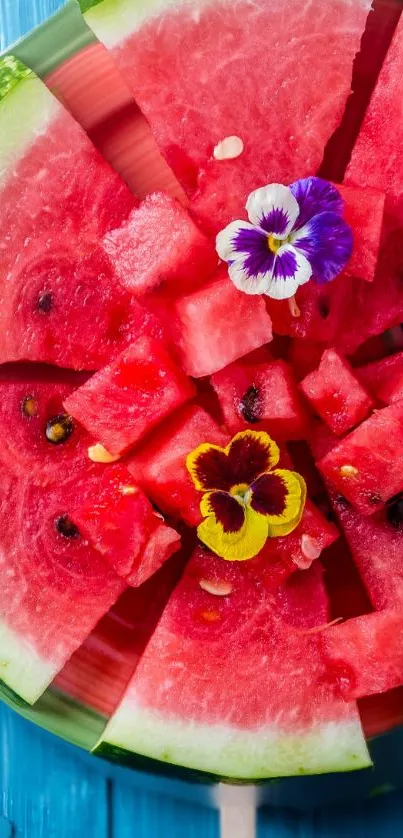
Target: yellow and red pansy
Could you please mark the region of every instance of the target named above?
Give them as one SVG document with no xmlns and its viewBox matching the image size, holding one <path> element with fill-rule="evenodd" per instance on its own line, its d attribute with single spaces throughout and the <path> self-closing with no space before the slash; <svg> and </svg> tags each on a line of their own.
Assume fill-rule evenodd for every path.
<svg viewBox="0 0 403 838">
<path fill-rule="evenodd" d="M 279 448 L 267 433 L 247 430 L 237 434 L 225 449 L 205 442 L 189 454 L 186 463 L 196 489 L 203 493 L 200 509 L 204 519 L 198 528 L 198 535 L 201 541 L 220 557 L 230 561 L 241 561 L 253 558 L 261 551 L 268 537 L 285 536 L 294 530 L 301 520 L 306 498 L 306 487 L 303 478 L 295 472 L 277 467 L 280 457 Z"/>
</svg>

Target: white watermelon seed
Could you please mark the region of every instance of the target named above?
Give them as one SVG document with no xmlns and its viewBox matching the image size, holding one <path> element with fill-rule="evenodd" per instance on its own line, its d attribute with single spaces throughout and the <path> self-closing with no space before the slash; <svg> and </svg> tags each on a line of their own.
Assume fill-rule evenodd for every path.
<svg viewBox="0 0 403 838">
<path fill-rule="evenodd" d="M 199 582 L 200 587 L 206 592 L 216 596 L 226 596 L 230 594 L 232 590 L 232 585 L 224 580 L 214 581 L 203 579 L 202 578 Z"/>
<path fill-rule="evenodd" d="M 307 559 L 314 560 L 320 557 L 322 549 L 318 541 L 311 536 L 307 534 L 303 534 L 301 538 L 301 548 L 302 552 Z"/>
<path fill-rule="evenodd" d="M 213 153 L 214 158 L 218 160 L 227 160 L 234 159 L 240 156 L 244 149 L 244 144 L 241 138 L 235 135 L 233 136 L 229 136 L 220 141 L 214 148 Z"/>
<path fill-rule="evenodd" d="M 115 462 L 120 459 L 120 455 L 113 455 L 109 453 L 105 447 L 102 444 L 98 443 L 88 448 L 88 455 L 90 459 L 94 462 L 99 463 L 110 463 Z"/>
<path fill-rule="evenodd" d="M 356 476 L 358 473 L 358 469 L 355 467 L 351 465 L 346 464 L 346 465 L 341 466 L 339 470 L 342 477 L 352 478 Z"/>
</svg>

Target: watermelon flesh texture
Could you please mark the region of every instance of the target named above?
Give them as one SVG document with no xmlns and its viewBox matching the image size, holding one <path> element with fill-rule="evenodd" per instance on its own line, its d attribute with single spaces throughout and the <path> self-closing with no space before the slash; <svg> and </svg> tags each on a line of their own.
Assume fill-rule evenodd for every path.
<svg viewBox="0 0 403 838">
<path fill-rule="evenodd" d="M 113 455 L 120 455 L 132 447 L 148 432 L 168 415 L 194 395 L 194 386 L 172 359 L 162 344 L 144 337 L 129 347 L 111 364 L 102 369 L 65 400 L 65 409 L 75 418 Z"/>
<path fill-rule="evenodd" d="M 110 232 L 104 237 L 103 246 L 113 265 L 117 276 L 122 285 L 136 296 L 140 297 L 161 287 L 171 292 L 174 296 L 191 291 L 206 280 L 217 269 L 218 259 L 213 243 L 200 231 L 187 212 L 176 200 L 162 193 L 156 193 L 147 197 L 139 207 L 133 210 L 127 221 L 116 230 Z"/>
<path fill-rule="evenodd" d="M 211 382 L 219 400 L 226 425 L 232 433 L 250 428 L 254 430 L 266 430 L 275 440 L 300 439 L 306 437 L 308 421 L 291 367 L 281 360 L 263 364 L 250 364 L 241 360 L 212 375 Z"/>
<path fill-rule="evenodd" d="M 306 376 L 299 386 L 313 408 L 328 425 L 332 432 L 338 435 L 344 434 L 367 417 L 373 406 L 373 401 L 355 376 L 348 362 L 334 349 L 324 350 L 318 369 Z"/>
<path fill-rule="evenodd" d="M 122 593 L 125 583 L 109 566 L 96 550 L 72 528 L 66 514 L 70 498 L 76 494 L 76 481 L 52 488 L 52 492 L 38 488 L 27 482 L 12 477 L 2 470 L 1 475 L 1 495 L 0 555 L 3 570 L 0 603 L 1 680 L 28 703 L 34 703 L 44 691 L 71 655 L 83 642 L 95 625 Z"/>
<path fill-rule="evenodd" d="M 354 246 L 352 256 L 346 268 L 346 275 L 363 279 L 371 282 L 374 278 L 378 258 L 385 205 L 385 194 L 373 189 L 361 189 L 344 185 L 336 185 L 345 203 L 344 210 L 345 219 L 352 229 L 354 237 Z"/>
<path fill-rule="evenodd" d="M 395 388 L 403 375 L 403 352 L 399 352 L 355 369 L 355 374 L 367 390 L 375 397 L 379 400 L 383 402 L 382 395 L 384 389 Z"/>
<path fill-rule="evenodd" d="M 209 375 L 223 368 L 233 361 L 260 347 L 272 339 L 271 320 L 266 310 L 263 298 L 246 295 L 236 289 L 229 279 L 226 267 L 221 269 L 210 283 L 177 300 L 175 307 L 179 340 L 179 351 L 183 367 L 188 374 L 196 378 Z"/>
<path fill-rule="evenodd" d="M 266 589 L 257 562 L 225 563 L 199 548 L 193 556 L 154 633 L 121 703 L 109 722 L 97 749 L 103 752 L 132 752 L 226 777 L 249 780 L 265 777 L 352 769 L 367 765 L 370 761 L 354 704 L 336 698 L 331 686 L 323 682 L 324 668 L 317 634 L 310 634 L 308 628 L 327 621 L 326 599 L 321 590 L 322 584 L 319 565 L 306 573 L 309 599 L 301 587 L 302 606 L 296 607 L 297 594 L 294 589 L 289 602 L 283 589 L 276 595 Z M 227 585 L 228 595 L 213 595 L 201 587 L 206 581 L 213 585 Z M 312 588 L 310 572 L 319 573 Z M 275 605 L 281 600 L 280 614 Z"/>
<path fill-rule="evenodd" d="M 111 264 L 100 245 L 105 233 L 120 226 L 137 203 L 136 199 L 94 148 L 82 129 L 34 75 L 20 80 L 0 102 L 0 117 L 7 120 L 8 141 L 2 144 L 0 155 L 0 196 L 3 222 L 0 243 L 0 270 L 7 279 L 2 286 L 0 303 L 0 361 L 24 359 L 49 362 L 77 369 L 95 369 L 102 366 L 144 331 L 161 338 L 161 328 L 154 318 L 118 284 Z M 17 76 L 21 66 L 14 61 L 12 73 Z M 92 316 L 83 319 L 83 306 Z"/>
<path fill-rule="evenodd" d="M 202 494 L 196 491 L 186 466 L 186 456 L 201 444 L 207 442 L 224 447 L 230 442 L 230 437 L 224 428 L 220 427 L 207 412 L 197 405 L 187 405 L 174 414 L 141 445 L 126 464 L 135 481 L 161 510 L 176 518 L 180 518 L 191 526 L 197 526 L 201 521 L 200 505 Z"/>
<path fill-rule="evenodd" d="M 388 500 L 403 490 L 403 402 L 396 403 L 374 413 L 363 423 L 349 434 L 317 463 L 322 475 L 363 514 L 369 515 L 381 509 Z"/>
<path fill-rule="evenodd" d="M 340 120 L 350 88 L 353 58 L 358 50 L 370 4 L 369 0 L 359 0 L 355 3 L 335 0 L 331 16 L 319 0 L 308 5 L 302 0 L 291 0 L 285 17 L 282 3 L 260 1 L 252 6 L 246 2 L 197 2 L 172 5 L 167 2 L 152 2 L 141 8 L 124 0 L 104 0 L 86 11 L 85 17 L 97 36 L 109 49 L 147 119 L 158 144 L 176 175 L 192 199 L 192 210 L 208 229 L 215 231 L 243 213 L 247 193 L 266 182 L 289 182 L 317 171 L 325 145 Z M 238 158 L 226 161 L 214 159 L 213 151 L 217 143 L 231 135 L 240 136 L 245 149 Z M 322 82 L 327 78 L 327 97 L 324 103 Z M 298 88 L 298 110 L 292 91 Z M 267 95 L 267 78 L 270 82 L 271 96 Z M 315 44 L 314 58 L 312 52 L 312 38 Z M 267 133 L 268 123 L 270 127 L 270 144 Z"/>
<path fill-rule="evenodd" d="M 108 562 L 118 575 L 122 576 L 131 585 L 138 586 L 155 573 L 158 569 L 180 546 L 180 535 L 173 529 L 165 525 L 162 516 L 155 512 L 145 495 L 135 486 L 127 469 L 123 465 L 117 464 L 96 472 L 93 479 L 89 474 L 83 477 L 83 493 L 79 492 L 81 487 L 77 485 L 78 503 L 73 502 L 71 508 L 71 518 L 78 527 L 80 532 Z"/>
</svg>

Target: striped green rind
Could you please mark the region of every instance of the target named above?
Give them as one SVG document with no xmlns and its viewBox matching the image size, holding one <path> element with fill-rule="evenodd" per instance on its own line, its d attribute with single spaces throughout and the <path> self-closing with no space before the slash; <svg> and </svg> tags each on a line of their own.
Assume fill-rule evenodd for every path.
<svg viewBox="0 0 403 838">
<path fill-rule="evenodd" d="M 129 38 L 131 34 L 139 29 L 146 21 L 163 13 L 170 8 L 176 11 L 182 6 L 191 5 L 203 6 L 208 4 L 211 0 L 196 0 L 78 0 L 87 23 L 97 37 L 106 47 L 111 48 Z"/>
<path fill-rule="evenodd" d="M 19 59 L 12 55 L 9 55 L 0 57 L 0 102 L 15 89 L 16 86 L 26 79 L 35 77 L 34 75 Z"/>
<path fill-rule="evenodd" d="M 215 776 L 243 781 L 251 781 L 278 777 L 351 771 L 370 766 L 371 760 L 358 718 L 353 714 L 351 718 L 332 722 L 325 722 L 317 727 L 296 733 L 265 727 L 260 730 L 246 730 L 229 727 L 225 723 L 211 725 L 183 720 L 178 717 L 165 716 L 151 709 L 147 709 L 129 699 L 123 701 L 109 722 L 95 749 L 96 752 L 113 751 L 123 759 L 123 752 L 132 752 L 161 762 L 197 770 Z"/>
<path fill-rule="evenodd" d="M 80 9 L 83 14 L 85 13 L 97 5 L 104 1 L 102 0 L 78 0 L 79 5 Z"/>
<path fill-rule="evenodd" d="M 29 704 L 33 704 L 44 692 L 56 675 L 59 667 L 50 661 L 43 658 L 32 645 L 13 631 L 4 622 L 0 621 L 0 680 L 21 698 Z"/>
</svg>

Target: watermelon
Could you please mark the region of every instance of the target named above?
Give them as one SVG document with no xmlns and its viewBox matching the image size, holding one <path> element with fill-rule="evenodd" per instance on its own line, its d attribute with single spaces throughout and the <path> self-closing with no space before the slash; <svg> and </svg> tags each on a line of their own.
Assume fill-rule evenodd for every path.
<svg viewBox="0 0 403 838">
<path fill-rule="evenodd" d="M 211 417 L 207 412 L 197 405 L 187 405 L 177 412 L 170 418 L 145 441 L 128 460 L 127 467 L 137 485 L 141 486 L 146 493 L 160 509 L 176 518 L 181 518 L 191 526 L 197 526 L 202 520 L 200 509 L 201 495 L 196 490 L 186 467 L 186 456 L 205 441 L 224 447 L 230 442 L 230 436 Z"/>
<path fill-rule="evenodd" d="M 132 447 L 147 432 L 171 412 L 193 396 L 194 390 L 190 381 L 172 359 L 162 344 L 144 337 L 131 345 L 111 364 L 103 368 L 67 398 L 64 404 L 66 410 L 86 428 L 113 455 L 120 455 Z"/>
<path fill-rule="evenodd" d="M 325 478 L 363 514 L 371 514 L 382 508 L 389 499 L 403 490 L 403 414 L 403 402 L 398 402 L 388 407 L 376 411 L 357 428 L 350 433 L 319 461 L 318 466 Z"/>
<path fill-rule="evenodd" d="M 328 425 L 333 433 L 337 435 L 342 435 L 366 418 L 373 407 L 372 399 L 359 382 L 347 361 L 335 349 L 327 349 L 322 355 L 318 369 L 307 375 L 300 384 L 300 388 L 314 409 Z"/>
<path fill-rule="evenodd" d="M 401 613 L 386 610 L 381 612 L 363 615 L 339 625 L 330 626 L 323 634 L 323 645 L 331 667 L 339 680 L 341 692 L 347 700 L 355 699 L 387 691 L 403 684 L 403 618 Z"/>
<path fill-rule="evenodd" d="M 280 360 L 262 364 L 253 364 L 240 360 L 211 376 L 211 382 L 218 397 L 226 425 L 233 434 L 248 427 L 257 430 L 265 430 L 275 439 L 280 441 L 294 438 L 301 439 L 307 434 L 307 419 L 291 368 L 285 361 Z"/>
<path fill-rule="evenodd" d="M 374 278 L 379 252 L 385 204 L 385 194 L 375 189 L 359 189 L 351 186 L 336 185 L 345 203 L 344 212 L 344 217 L 351 227 L 354 235 L 354 247 L 352 256 L 346 268 L 346 275 L 363 279 L 371 282 Z"/>
<path fill-rule="evenodd" d="M 183 367 L 188 374 L 197 378 L 209 375 L 223 368 L 233 361 L 260 347 L 272 339 L 271 322 L 262 297 L 250 297 L 237 290 L 229 279 L 226 269 L 221 269 L 211 282 L 190 294 L 179 298 L 176 303 L 175 310 L 178 321 L 179 349 Z"/>
<path fill-rule="evenodd" d="M 76 486 L 76 497 L 70 506 L 69 514 L 79 531 L 108 562 L 120 577 L 125 578 L 128 584 L 137 586 L 153 575 L 169 556 L 180 547 L 180 537 L 175 530 L 165 525 L 162 516 L 154 511 L 146 496 L 134 485 L 126 468 L 119 464 L 104 468 L 100 474 L 97 470 L 94 475 L 86 474 Z"/>
<path fill-rule="evenodd" d="M 325 347 L 324 343 L 316 343 L 308 340 L 297 338 L 293 338 L 290 342 L 287 354 L 287 361 L 291 364 L 294 374 L 299 381 L 303 379 L 306 375 L 314 370 L 318 366 Z"/>
<path fill-rule="evenodd" d="M 326 669 L 322 656 L 319 634 L 308 629 L 327 622 L 327 605 L 318 564 L 306 575 L 299 594 L 292 584 L 289 600 L 283 586 L 275 596 L 270 588 L 266 591 L 259 560 L 242 563 L 225 562 L 201 549 L 197 549 L 166 609 L 116 712 L 109 721 L 98 747 L 103 753 L 126 756 L 132 752 L 225 777 L 254 780 L 263 777 L 345 770 L 369 765 L 369 759 L 354 703 L 337 698 L 333 686 L 324 680 Z"/>
<path fill-rule="evenodd" d="M 403 351 L 380 359 L 363 366 L 358 367 L 353 371 L 363 385 L 373 396 L 382 401 L 381 394 L 384 388 L 394 387 L 399 381 L 403 373 Z"/>
<path fill-rule="evenodd" d="M 346 311 L 350 310 L 357 280 L 342 274 L 333 281 L 325 285 L 321 285 L 311 282 L 307 283 L 299 288 L 297 294 L 297 301 L 301 316 L 297 317 L 292 316 L 287 301 L 278 301 L 267 298 L 267 308 L 271 318 L 274 332 L 316 344 L 339 345 L 339 336 L 346 318 Z M 364 286 L 369 288 L 368 283 L 363 282 Z"/>
<path fill-rule="evenodd" d="M 167 0 L 153 0 L 142 7 L 127 0 L 80 0 L 86 20 L 100 40 L 108 47 L 148 121 L 159 146 L 183 186 L 191 197 L 192 210 L 208 229 L 215 232 L 243 212 L 247 193 L 266 182 L 290 182 L 315 172 L 320 164 L 326 143 L 339 122 L 350 89 L 352 66 L 370 7 L 370 0 L 334 0 L 331 16 L 320 1 L 291 0 L 284 15 L 283 3 L 260 0 L 254 4 L 241 0 L 173 4 Z M 231 135 L 240 139 L 243 152 L 233 159 L 220 159 L 220 142 Z M 298 108 L 293 93 L 298 88 Z M 323 80 L 328 94 L 323 97 Z"/>
<path fill-rule="evenodd" d="M 32 485 L 29 481 L 16 478 L 1 468 L 0 483 L 2 502 L 0 509 L 0 560 L 2 567 L 2 582 L 0 598 L 0 618 L 1 680 L 28 703 L 33 703 L 44 691 L 67 660 L 123 591 L 125 583 L 109 566 L 103 557 L 81 536 L 68 515 L 69 501 L 76 494 L 76 481 L 64 482 L 60 487 L 53 486 L 51 492 Z"/>
<path fill-rule="evenodd" d="M 187 212 L 176 200 L 162 193 L 156 193 L 147 197 L 139 207 L 133 210 L 126 223 L 121 225 L 118 229 L 107 233 L 103 240 L 103 246 L 114 267 L 116 275 L 123 286 L 136 296 L 140 297 L 149 292 L 154 291 L 161 286 L 176 295 L 192 291 L 194 287 L 204 282 L 217 268 L 218 258 L 212 242 L 200 231 Z"/>
<path fill-rule="evenodd" d="M 0 153 L 0 196 L 3 222 L 0 240 L 0 270 L 7 281 L 2 284 L 0 303 L 0 361 L 20 360 L 43 361 L 77 369 L 95 369 L 102 366 L 141 333 L 153 331 L 156 337 L 161 337 L 161 327 L 148 311 L 118 284 L 112 265 L 100 245 L 105 234 L 125 221 L 137 202 L 124 184 L 97 152 L 82 129 L 39 80 L 16 59 L 6 56 L 0 63 L 0 119 L 7 123 L 7 141 L 2 142 Z M 83 318 L 82 307 L 91 312 L 91 317 Z"/>
</svg>

